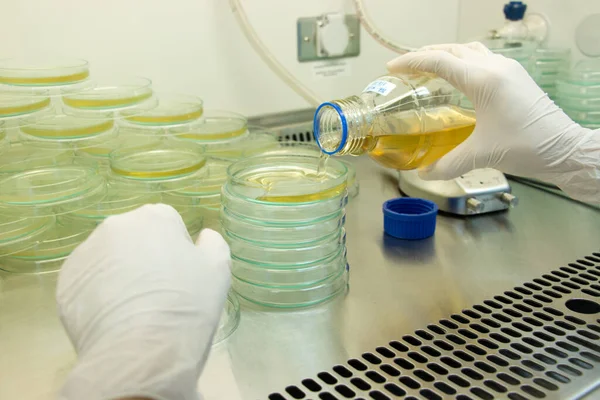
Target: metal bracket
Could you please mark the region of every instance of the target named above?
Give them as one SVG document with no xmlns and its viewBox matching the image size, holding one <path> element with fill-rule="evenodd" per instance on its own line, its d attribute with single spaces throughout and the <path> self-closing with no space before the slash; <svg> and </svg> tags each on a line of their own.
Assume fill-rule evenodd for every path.
<svg viewBox="0 0 600 400">
<path fill-rule="evenodd" d="M 298 61 L 303 62 L 354 57 L 360 55 L 360 21 L 356 15 L 345 15 L 345 22 L 349 33 L 348 44 L 343 54 L 334 56 L 331 56 L 325 52 L 319 49 L 318 42 L 318 30 L 328 23 L 327 14 L 316 17 L 311 17 L 299 18 L 297 22 L 297 35 Z"/>
</svg>

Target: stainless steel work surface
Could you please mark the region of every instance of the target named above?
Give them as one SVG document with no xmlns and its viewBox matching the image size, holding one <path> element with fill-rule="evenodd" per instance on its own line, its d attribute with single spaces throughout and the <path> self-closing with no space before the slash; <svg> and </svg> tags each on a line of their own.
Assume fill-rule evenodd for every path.
<svg viewBox="0 0 600 400">
<path fill-rule="evenodd" d="M 288 384 L 297 384 L 301 380 L 368 351 L 489 297 L 600 249 L 600 215 L 597 210 L 520 184 L 513 184 L 513 191 L 520 199 L 519 207 L 507 212 L 470 218 L 439 216 L 436 235 L 429 240 L 410 242 L 396 240 L 383 235 L 381 205 L 386 200 L 398 196 L 396 174 L 377 165 L 366 157 L 355 160 L 361 193 L 347 206 L 347 240 L 350 268 L 350 288 L 345 296 L 317 307 L 293 311 L 266 310 L 244 304 L 239 328 L 227 341 L 215 347 L 200 382 L 201 388 L 207 399 L 266 399 L 270 393 L 283 391 Z M 55 274 L 24 276 L 3 274 L 0 281 L 0 399 L 51 399 L 75 361 L 75 355 L 57 317 L 54 298 Z"/>
</svg>

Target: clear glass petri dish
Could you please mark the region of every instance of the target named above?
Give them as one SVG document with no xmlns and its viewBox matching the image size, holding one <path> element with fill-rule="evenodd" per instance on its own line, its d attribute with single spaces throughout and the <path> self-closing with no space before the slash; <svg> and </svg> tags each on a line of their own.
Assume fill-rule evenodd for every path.
<svg viewBox="0 0 600 400">
<path fill-rule="evenodd" d="M 157 194 L 147 194 L 133 193 L 115 188 L 109 185 L 106 196 L 98 203 L 91 206 L 74 211 L 64 218 L 72 217 L 82 221 L 86 220 L 98 224 L 109 216 L 116 215 L 131 211 L 140 207 L 146 204 L 155 204 L 161 202 L 161 196 Z"/>
<path fill-rule="evenodd" d="M 25 58 L 23 59 L 8 59 L 0 60 L 0 84 L 26 86 L 52 86 L 71 85 L 86 80 L 89 76 L 89 65 L 87 61 L 76 59 L 57 59 Z"/>
<path fill-rule="evenodd" d="M 65 115 L 54 115 L 54 116 L 43 119 L 34 124 L 24 126 L 20 128 L 20 140 L 28 145 L 42 148 L 57 149 L 62 149 L 81 148 L 94 145 L 100 140 L 111 140 L 117 136 L 118 130 L 113 120 L 92 119 L 81 118 Z"/>
<path fill-rule="evenodd" d="M 290 267 L 311 264 L 326 259 L 337 253 L 340 249 L 345 247 L 346 235 L 343 228 L 320 240 L 305 244 L 278 244 L 257 242 L 243 239 L 234 236 L 228 231 L 224 230 L 224 238 L 229 244 L 232 255 L 239 259 L 250 263 L 276 265 L 282 266 L 286 265 Z"/>
<path fill-rule="evenodd" d="M 157 106 L 158 102 L 152 91 L 150 79 L 138 77 L 129 78 L 115 78 L 105 81 L 95 81 L 92 87 L 84 91 L 79 90 L 73 91 L 68 88 L 64 88 L 62 98 L 65 114 L 81 117 L 92 118 L 120 117 L 122 111 L 127 111 L 129 116 L 145 112 Z"/>
<path fill-rule="evenodd" d="M 0 179 L 9 175 L 40 168 L 47 167 L 72 164 L 73 158 L 73 152 L 66 150 L 60 150 L 42 149 L 19 142 L 14 142 L 7 145 L 6 150 L 0 155 Z"/>
<path fill-rule="evenodd" d="M 272 133 L 264 131 L 251 131 L 248 135 L 242 136 L 228 141 L 211 143 L 204 143 L 206 148 L 207 154 L 214 157 L 231 160 L 237 160 L 262 154 L 278 147 L 279 146 L 277 137 Z"/>
<path fill-rule="evenodd" d="M 239 301 L 236 294 L 232 291 L 229 291 L 224 308 L 221 315 L 215 336 L 213 340 L 213 345 L 216 345 L 222 342 L 233 334 L 233 333 L 238 327 L 240 319 L 240 308 Z"/>
<path fill-rule="evenodd" d="M 576 122 L 582 125 L 595 125 L 600 124 L 600 110 L 596 111 L 588 111 L 574 110 L 567 108 L 563 106 L 562 108 L 567 115 Z"/>
<path fill-rule="evenodd" d="M 91 227 L 87 225 L 77 225 L 73 224 L 65 225 L 58 223 L 49 232 L 44 239 L 35 243 L 30 247 L 6 257 L 0 259 L 0 269 L 10 272 L 17 273 L 33 273 L 50 272 L 58 270 L 64 261 L 76 247 L 86 239 L 92 231 Z"/>
<path fill-rule="evenodd" d="M 348 170 L 344 164 L 331 158 L 319 168 L 321 158 L 316 156 L 276 156 L 253 157 L 241 160 L 231 165 L 228 170 L 228 185 L 231 192 L 250 201 L 264 203 L 292 203 L 296 204 L 317 202 L 340 196 L 346 192 Z"/>
<path fill-rule="evenodd" d="M 572 84 L 581 85 L 600 85 L 600 60 L 582 60 L 577 63 L 574 66 L 569 72 L 565 79 L 568 83 Z"/>
<path fill-rule="evenodd" d="M 135 110 L 131 111 L 125 110 L 120 114 L 125 118 L 125 122 L 137 125 L 164 126 L 187 124 L 201 121 L 203 114 L 203 101 L 198 97 L 189 95 L 175 94 L 160 94 L 158 97 L 158 102 L 157 106 L 149 110 L 137 114 Z"/>
<path fill-rule="evenodd" d="M 238 215 L 252 219 L 265 221 L 269 221 L 275 223 L 288 223 L 292 224 L 296 223 L 313 221 L 339 212 L 342 208 L 346 206 L 348 199 L 347 193 L 343 193 L 336 197 L 320 201 L 300 204 L 262 202 L 250 201 L 231 192 L 229 182 L 222 187 L 221 200 L 223 207 Z"/>
<path fill-rule="evenodd" d="M 195 185 L 178 190 L 173 195 L 192 197 L 200 197 L 208 199 L 217 197 L 217 203 L 219 203 L 221 189 L 227 179 L 227 171 L 232 162 L 229 160 L 219 159 L 208 156 L 205 167 L 206 173 L 202 180 L 197 182 Z M 216 204 L 213 202 L 203 201 L 207 204 Z"/>
<path fill-rule="evenodd" d="M 596 98 L 600 97 L 600 81 L 594 85 L 582 85 L 573 83 L 563 80 L 556 81 L 557 93 L 560 97 L 564 98 L 568 97 L 587 98 Z"/>
<path fill-rule="evenodd" d="M 539 47 L 533 52 L 533 56 L 535 60 L 541 60 L 550 62 L 555 61 L 562 63 L 566 61 L 568 63 L 571 56 L 571 52 L 570 48 L 563 48 L 551 47 L 549 48 Z"/>
<path fill-rule="evenodd" d="M 50 216 L 39 218 L 32 218 L 17 216 L 0 215 L 0 258 L 8 255 L 22 251 L 34 246 L 35 244 L 44 239 L 55 226 L 55 218 Z"/>
<path fill-rule="evenodd" d="M 276 266 L 250 263 L 232 256 L 232 265 L 231 269 L 233 277 L 250 284 L 273 287 L 281 287 L 315 285 L 339 273 L 339 271 L 345 269 L 347 264 L 345 248 L 340 248 L 338 252 L 327 259 L 319 261 L 315 263 L 289 268 L 283 268 Z"/>
<path fill-rule="evenodd" d="M 190 144 L 183 144 L 164 140 L 157 142 L 141 142 L 132 146 L 119 148 L 109 154 L 110 168 L 113 176 L 134 181 L 157 181 L 173 179 L 190 176 L 202 170 L 206 163 L 206 158 L 202 147 Z"/>
<path fill-rule="evenodd" d="M 593 111 L 600 110 L 600 98 L 588 98 L 566 97 L 558 96 L 556 100 L 558 105 L 562 108 L 565 108 L 569 110 L 586 111 Z"/>
<path fill-rule="evenodd" d="M 342 269 L 339 273 L 333 276 L 328 279 L 312 285 L 305 285 L 298 287 L 291 286 L 285 287 L 271 287 L 252 284 L 236 278 L 235 275 L 232 279 L 232 287 L 239 296 L 251 302 L 268 307 L 285 308 L 295 308 L 312 306 L 321 303 L 345 292 L 348 286 L 348 274 L 347 269 Z"/>
<path fill-rule="evenodd" d="M 548 75 L 553 76 L 562 75 L 568 73 L 569 68 L 569 64 L 568 60 L 564 61 L 560 61 L 554 60 L 550 61 L 542 60 L 536 60 L 538 61 L 531 62 L 530 65 L 529 71 L 531 75 L 542 76 L 546 76 Z"/>
<path fill-rule="evenodd" d="M 107 189 L 105 179 L 97 174 L 97 170 L 78 166 L 58 166 L 35 169 L 11 175 L 0 181 L 0 213 L 11 215 L 28 216 L 37 216 L 58 215 L 74 211 L 100 202 L 106 194 Z"/>
<path fill-rule="evenodd" d="M 35 96 L 24 93 L 19 94 L 17 93 L 7 92 L 0 90 L 0 119 L 3 120 L 38 112 L 51 108 L 51 100 L 49 96 Z"/>
<path fill-rule="evenodd" d="M 302 245 L 320 241 L 339 231 L 345 225 L 345 210 L 340 210 L 333 214 L 312 221 L 291 223 L 277 223 L 270 221 L 251 219 L 245 217 L 237 214 L 223 207 L 220 214 L 221 223 L 223 227 L 231 236 L 246 240 L 250 240 L 255 242 L 271 244 L 291 244 Z"/>
<path fill-rule="evenodd" d="M 191 125 L 187 128 L 174 133 L 179 139 L 185 140 L 189 140 L 201 143 L 220 143 L 227 142 L 233 139 L 239 139 L 248 135 L 247 119 L 243 116 L 236 113 L 224 111 L 209 110 L 205 112 L 205 118 L 203 123 L 195 124 Z"/>
</svg>

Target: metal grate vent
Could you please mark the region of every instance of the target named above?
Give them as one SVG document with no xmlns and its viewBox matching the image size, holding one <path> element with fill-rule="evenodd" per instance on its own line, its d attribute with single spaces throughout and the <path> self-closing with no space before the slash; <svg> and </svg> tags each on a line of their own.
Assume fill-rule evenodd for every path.
<svg viewBox="0 0 600 400">
<path fill-rule="evenodd" d="M 590 393 L 600 382 L 600 252 L 551 272 L 463 311 L 364 354 L 359 358 L 348 360 L 346 365 L 335 365 L 332 370 L 318 373 L 316 377 L 304 379 L 299 384 L 286 387 L 284 392 L 270 394 L 268 400 L 314 399 L 327 400 L 358 399 L 388 400 L 400 398 L 408 400 L 420 399 L 431 400 L 449 399 L 464 400 L 508 399 L 512 400 L 580 398 Z"/>
</svg>

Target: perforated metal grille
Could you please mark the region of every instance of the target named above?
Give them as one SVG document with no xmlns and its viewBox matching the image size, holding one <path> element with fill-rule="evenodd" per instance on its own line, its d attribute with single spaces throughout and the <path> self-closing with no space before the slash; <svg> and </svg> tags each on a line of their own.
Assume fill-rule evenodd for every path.
<svg viewBox="0 0 600 400">
<path fill-rule="evenodd" d="M 389 400 L 398 398 L 435 400 L 444 399 L 469 400 L 509 399 L 513 400 L 581 398 L 600 385 L 600 252 L 555 270 L 446 318 L 347 361 L 346 365 L 336 365 L 329 371 L 324 371 L 269 396 L 269 400 L 312 399 L 330 400 L 353 399 Z"/>
</svg>

